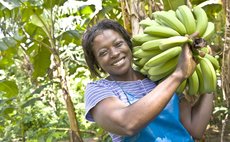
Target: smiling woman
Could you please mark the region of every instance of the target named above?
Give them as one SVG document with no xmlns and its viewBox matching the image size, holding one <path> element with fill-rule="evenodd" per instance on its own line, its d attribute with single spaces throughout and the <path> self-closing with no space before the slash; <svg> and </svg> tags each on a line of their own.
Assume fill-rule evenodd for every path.
<svg viewBox="0 0 230 142">
<path fill-rule="evenodd" d="M 109 60 L 107 64 L 111 65 L 117 62 L 121 59 L 125 59 L 130 58 L 127 60 L 123 60 L 130 62 L 129 65 L 130 67 L 132 59 L 132 54 L 131 52 L 132 48 L 132 44 L 130 38 L 130 37 L 123 27 L 119 24 L 114 24 L 113 21 L 108 20 L 104 20 L 106 21 L 100 23 L 95 27 L 93 27 L 87 32 L 83 35 L 83 40 L 82 44 L 83 48 L 86 61 L 93 76 L 99 76 L 100 78 L 100 70 L 109 73 L 102 66 L 107 67 L 103 65 L 106 60 Z M 112 60 L 111 61 L 109 59 L 111 56 Z M 108 66 L 107 68 L 110 70 Z"/>
<path fill-rule="evenodd" d="M 177 142 L 179 141 L 192 142 L 194 138 L 201 138 L 211 117 L 213 94 L 203 94 L 200 98 L 197 104 L 193 106 L 183 98 L 180 100 L 178 95 L 175 92 L 179 85 L 192 74 L 195 69 L 196 64 L 192 56 L 189 45 L 184 46 L 181 53 L 176 70 L 163 81 L 159 83 L 151 81 L 148 77 L 133 69 L 132 66 L 132 45 L 130 37 L 124 28 L 119 23 L 112 20 L 104 19 L 96 25 L 88 29 L 83 36 L 82 44 L 86 61 L 92 75 L 100 77 L 101 72 L 105 72 L 108 76 L 105 78 L 92 82 L 88 83 L 85 92 L 85 97 L 86 119 L 97 123 L 104 129 L 108 131 L 114 142 L 128 142 L 132 141 L 137 142 L 143 142 L 162 141 L 166 142 L 173 141 Z"/>
<path fill-rule="evenodd" d="M 124 40 L 120 34 L 112 30 L 108 29 L 109 30 L 104 30 L 101 34 L 95 37 L 93 44 L 93 52 L 97 61 L 98 61 L 98 65 L 106 72 L 110 74 L 110 77 L 117 80 L 121 80 L 125 78 L 129 73 L 133 72 L 132 71 L 130 67 L 132 59 L 132 53 L 128 45 Z"/>
</svg>

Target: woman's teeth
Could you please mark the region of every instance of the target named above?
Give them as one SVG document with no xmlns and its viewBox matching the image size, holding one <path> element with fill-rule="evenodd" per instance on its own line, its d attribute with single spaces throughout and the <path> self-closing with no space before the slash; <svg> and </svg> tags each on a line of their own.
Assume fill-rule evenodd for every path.
<svg viewBox="0 0 230 142">
<path fill-rule="evenodd" d="M 112 65 L 116 66 L 119 66 L 120 65 L 124 62 L 124 58 L 123 58 L 117 62 Z"/>
</svg>

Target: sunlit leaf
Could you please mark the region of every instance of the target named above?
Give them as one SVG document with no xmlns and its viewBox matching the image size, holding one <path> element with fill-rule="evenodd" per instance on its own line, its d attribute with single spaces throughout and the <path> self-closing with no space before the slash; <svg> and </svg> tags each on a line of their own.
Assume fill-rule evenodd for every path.
<svg viewBox="0 0 230 142">
<path fill-rule="evenodd" d="M 35 14 L 31 16 L 31 23 L 39 27 L 44 27 L 45 25 L 44 26 L 45 22 L 45 19 L 42 17 L 37 17 L 39 16 Z"/>
<path fill-rule="evenodd" d="M 28 34 L 29 34 L 31 38 L 35 38 L 37 41 L 39 36 L 44 37 L 46 37 L 46 34 L 42 28 L 35 25 L 31 23 L 26 23 L 25 25 L 25 29 L 27 33 Z"/>
<path fill-rule="evenodd" d="M 38 15 L 37 13 L 32 15 L 31 18 L 31 23 L 37 26 L 42 28 L 44 32 L 48 35 L 49 32 L 50 34 L 51 25 L 52 23 L 48 13 L 46 12 L 48 11 L 44 11 L 42 14 Z"/>
<path fill-rule="evenodd" d="M 14 10 L 9 10 L 9 9 L 2 5 L 0 12 L 0 17 L 9 18 L 11 18 L 13 11 Z"/>
<path fill-rule="evenodd" d="M 190 0 L 191 4 L 194 6 L 199 4 L 207 0 Z"/>
<path fill-rule="evenodd" d="M 15 97 L 11 98 L 9 98 L 2 100 L 0 100 L 0 105 L 4 104 L 2 105 L 4 105 L 8 104 L 9 106 L 12 102 L 13 101 L 15 100 Z"/>
<path fill-rule="evenodd" d="M 52 142 L 56 140 L 54 139 L 59 139 L 63 137 L 63 132 L 58 132 L 54 131 L 50 133 L 48 137 L 47 142 Z"/>
<path fill-rule="evenodd" d="M 18 95 L 18 87 L 15 81 L 2 80 L 1 82 L 0 80 L 0 91 L 4 92 L 4 96 L 8 98 L 10 98 Z"/>
<path fill-rule="evenodd" d="M 6 50 L 11 47 L 16 47 L 16 46 L 21 39 L 22 41 L 23 37 L 24 36 L 20 36 L 16 34 L 15 35 L 14 37 L 5 37 L 1 39 L 0 40 L 0 52 L 2 50 Z"/>
<path fill-rule="evenodd" d="M 47 72 L 51 62 L 50 60 L 50 56 L 51 54 L 50 50 L 45 47 L 39 47 L 38 53 L 34 56 L 33 64 L 34 68 L 33 77 L 35 78 L 40 77 L 42 77 L 47 74 L 45 73 Z"/>
<path fill-rule="evenodd" d="M 212 20 L 216 18 L 216 16 L 222 9 L 222 4 L 221 0 L 214 0 L 212 1 L 206 1 L 204 2 L 199 4 L 199 6 L 203 8 L 206 12 L 208 17 L 210 18 L 208 19 L 212 19 Z"/>
<path fill-rule="evenodd" d="M 10 10 L 14 9 L 15 7 L 19 7 L 20 5 L 20 1 L 18 0 L 9 0 L 11 1 L 0 0 L 0 3 Z"/>
<path fill-rule="evenodd" d="M 39 44 L 37 43 L 33 43 L 35 44 L 31 44 L 33 45 L 29 47 L 28 48 L 26 51 L 27 54 L 29 55 L 34 51 L 39 48 Z"/>
<path fill-rule="evenodd" d="M 3 115 L 8 115 L 14 111 L 16 109 L 12 106 L 6 106 L 5 108 L 4 106 L 1 112 Z"/>
<path fill-rule="evenodd" d="M 2 131 L 3 133 L 4 127 L 0 125 L 0 131 Z"/>
<path fill-rule="evenodd" d="M 33 6 L 38 6 L 36 7 L 42 6 L 43 2 L 42 0 L 28 0 L 29 4 Z"/>
<path fill-rule="evenodd" d="M 28 22 L 30 17 L 30 16 L 34 14 L 32 7 L 28 7 L 30 8 L 23 8 L 21 11 L 22 17 L 21 18 L 22 22 Z"/>
<path fill-rule="evenodd" d="M 39 86 L 39 88 L 38 88 L 31 93 L 32 94 L 38 94 L 45 88 L 50 85 L 54 83 L 55 82 L 50 82 L 52 83 L 48 83 L 44 85 Z"/>
<path fill-rule="evenodd" d="M 178 6 L 183 5 L 185 4 L 185 0 L 163 0 L 164 8 L 164 10 L 167 10 L 165 11 L 170 10 L 176 10 Z"/>
<path fill-rule="evenodd" d="M 57 39 L 63 43 L 63 44 L 67 44 L 71 43 L 71 42 L 79 45 L 81 41 L 81 37 L 80 33 L 76 30 L 70 30 L 63 33 L 63 34 L 57 37 Z"/>
<path fill-rule="evenodd" d="M 14 58 L 13 58 L 17 52 L 17 48 L 9 48 L 9 49 L 2 51 L 0 51 L 0 69 L 4 69 L 10 67 L 14 62 Z"/>
<path fill-rule="evenodd" d="M 3 39 L 4 43 L 9 47 L 15 47 L 17 43 L 16 39 L 15 41 L 13 37 L 6 37 L 4 38 Z"/>
<path fill-rule="evenodd" d="M 23 108 L 34 105 L 37 101 L 41 101 L 41 99 L 39 98 L 33 98 L 31 99 L 26 101 L 22 106 L 22 108 Z"/>
<path fill-rule="evenodd" d="M 17 41 L 21 41 L 25 36 L 24 35 L 20 35 L 18 33 L 14 34 L 14 35 L 13 39 Z"/>
<path fill-rule="evenodd" d="M 92 10 L 92 6 L 82 6 L 82 8 L 81 6 L 79 10 L 82 15 L 91 15 L 89 14 L 93 13 L 94 10 Z M 95 8 L 94 7 L 94 9 L 95 9 Z"/>
<path fill-rule="evenodd" d="M 43 7 L 44 5 L 44 7 L 49 9 L 54 7 L 56 5 L 60 6 L 64 4 L 66 1 L 67 0 L 44 0 Z"/>
<path fill-rule="evenodd" d="M 3 50 L 7 50 L 8 48 L 8 47 L 5 43 L 3 39 L 0 39 L 0 51 Z"/>
</svg>

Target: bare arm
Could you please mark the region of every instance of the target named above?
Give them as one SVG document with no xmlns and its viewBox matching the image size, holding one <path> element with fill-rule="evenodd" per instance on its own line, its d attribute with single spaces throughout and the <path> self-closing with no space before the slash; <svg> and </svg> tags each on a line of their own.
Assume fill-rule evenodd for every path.
<svg viewBox="0 0 230 142">
<path fill-rule="evenodd" d="M 205 94 L 201 95 L 197 103 L 193 106 L 187 101 L 186 100 L 182 100 L 180 104 L 180 114 L 181 120 L 186 129 L 187 129 L 194 138 L 198 139 L 202 138 L 203 135 L 209 122 L 212 113 L 213 107 L 213 98 L 214 98 L 213 94 L 209 93 L 211 94 Z"/>
<path fill-rule="evenodd" d="M 181 81 L 174 76 L 172 75 L 163 82 L 159 84 L 156 88 L 144 97 L 135 103 L 129 106 L 127 106 L 120 101 L 119 99 L 115 98 L 108 98 L 102 101 L 98 104 L 92 110 L 92 114 L 96 122 L 108 131 L 118 134 L 123 135 L 131 135 L 138 131 L 142 128 L 151 120 L 158 115 L 168 102 L 172 96 L 177 87 L 180 83 Z"/>
<path fill-rule="evenodd" d="M 120 135 L 132 135 L 148 124 L 148 123 L 160 113 L 167 104 L 173 95 L 173 94 L 182 81 L 192 74 L 195 68 L 195 63 L 192 57 L 191 51 L 190 51 L 188 46 L 185 46 L 182 51 L 181 58 L 180 56 L 179 64 L 173 74 L 163 81 L 157 86 L 148 94 L 135 103 L 129 106 L 127 106 L 118 99 L 116 98 L 109 98 L 105 99 L 99 103 L 93 108 L 91 112 L 96 122 L 106 130 Z"/>
</svg>

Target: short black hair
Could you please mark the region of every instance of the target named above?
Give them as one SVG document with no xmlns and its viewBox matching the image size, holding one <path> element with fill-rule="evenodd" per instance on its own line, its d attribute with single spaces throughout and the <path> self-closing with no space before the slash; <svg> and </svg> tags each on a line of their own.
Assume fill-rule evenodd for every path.
<svg viewBox="0 0 230 142">
<path fill-rule="evenodd" d="M 105 30 L 109 29 L 113 30 L 117 32 L 121 35 L 128 45 L 131 50 L 132 50 L 132 45 L 131 38 L 129 34 L 121 24 L 116 21 L 109 19 L 104 19 L 98 23 L 90 28 L 87 29 L 82 38 L 82 45 L 84 53 L 84 55 L 87 65 L 88 66 L 91 73 L 92 77 L 101 77 L 100 74 L 100 72 L 105 72 L 101 69 L 100 69 L 99 65 L 97 62 L 92 50 L 93 46 L 93 42 L 95 37 L 100 34 Z"/>
</svg>

